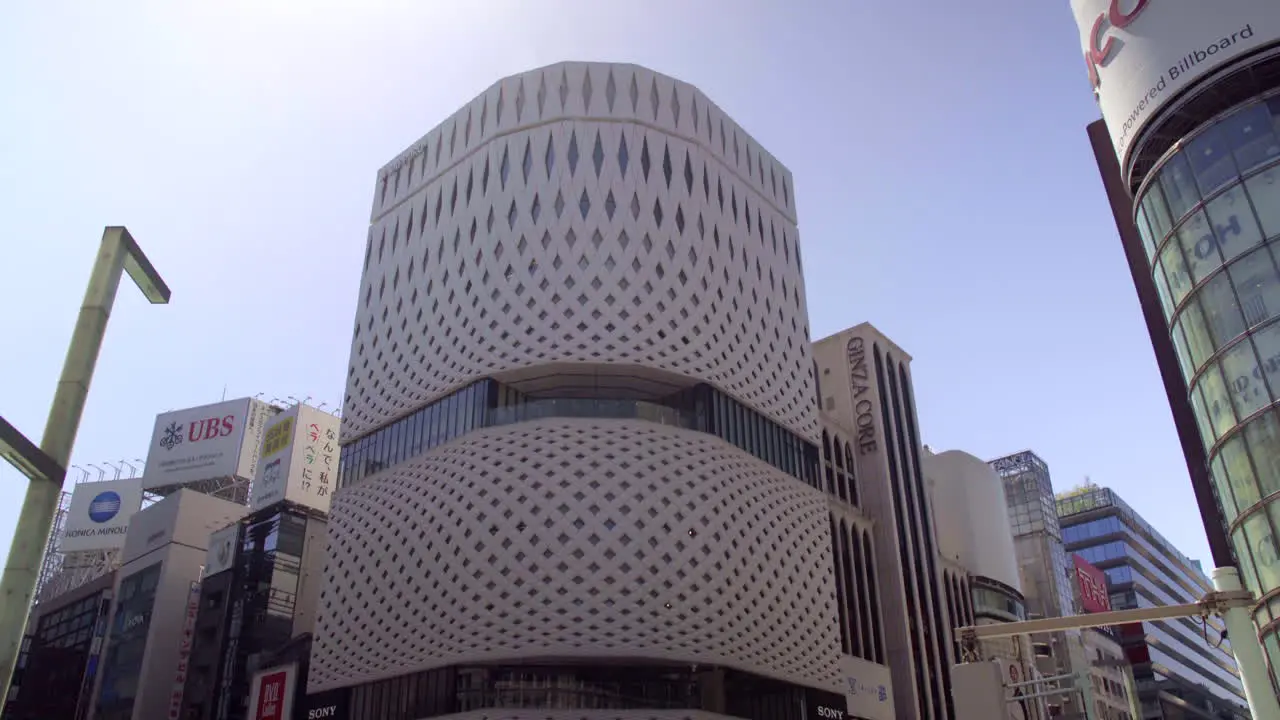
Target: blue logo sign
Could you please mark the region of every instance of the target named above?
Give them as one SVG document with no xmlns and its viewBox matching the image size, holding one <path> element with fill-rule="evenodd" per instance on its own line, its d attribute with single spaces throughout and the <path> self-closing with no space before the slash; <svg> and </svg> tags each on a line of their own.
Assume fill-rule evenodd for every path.
<svg viewBox="0 0 1280 720">
<path fill-rule="evenodd" d="M 121 507 L 122 501 L 120 495 L 113 491 L 104 491 L 96 496 L 89 504 L 88 515 L 91 520 L 96 523 L 104 523 L 109 521 L 117 515 Z"/>
</svg>

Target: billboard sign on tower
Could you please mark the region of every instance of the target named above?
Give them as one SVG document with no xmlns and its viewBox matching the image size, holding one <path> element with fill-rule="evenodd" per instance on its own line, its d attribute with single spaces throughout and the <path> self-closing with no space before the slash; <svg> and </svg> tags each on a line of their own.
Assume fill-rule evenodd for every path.
<svg viewBox="0 0 1280 720">
<path fill-rule="evenodd" d="M 1104 572 L 1088 562 L 1078 554 L 1072 555 L 1077 587 L 1080 595 L 1083 610 L 1086 614 L 1111 611 L 1110 597 L 1107 578 Z"/>
<path fill-rule="evenodd" d="M 239 543 L 239 523 L 235 523 L 211 534 L 205 562 L 204 577 L 208 577 L 229 569 L 235 564 L 237 547 Z"/>
<path fill-rule="evenodd" d="M 250 690 L 249 715 L 250 720 L 289 720 L 293 717 L 292 707 L 297 679 L 298 669 L 296 664 L 290 664 L 285 666 L 259 671 L 253 677 Z"/>
<path fill-rule="evenodd" d="M 65 520 L 65 529 L 60 548 L 63 553 L 90 550 L 109 550 L 123 547 L 131 519 L 140 510 L 142 501 L 142 479 L 135 478 L 102 482 L 81 483 L 75 486 Z"/>
<path fill-rule="evenodd" d="M 339 451 L 338 446 L 339 419 L 333 415 L 306 405 L 297 405 L 267 421 L 263 437 L 259 470 L 251 489 L 249 503 L 254 512 L 286 499 L 327 513 L 336 483 Z"/>
<path fill-rule="evenodd" d="M 1135 139 L 1160 109 L 1201 78 L 1243 56 L 1280 38 L 1280 4 L 1274 0 L 1205 0 L 1194 2 L 1171 0 L 1072 0 L 1072 8 L 1081 38 L 1085 64 L 1118 156 L 1123 165 Z"/>
<path fill-rule="evenodd" d="M 276 411 L 272 406 L 252 398 L 234 400 L 157 415 L 143 477 L 145 489 L 187 484 L 221 478 L 235 478 L 247 481 L 254 477 L 263 430 L 266 420 Z"/>
</svg>

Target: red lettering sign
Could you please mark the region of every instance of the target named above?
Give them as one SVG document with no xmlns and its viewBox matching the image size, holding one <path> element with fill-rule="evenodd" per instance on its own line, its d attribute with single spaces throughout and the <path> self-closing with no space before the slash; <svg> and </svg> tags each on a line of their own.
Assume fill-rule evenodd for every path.
<svg viewBox="0 0 1280 720">
<path fill-rule="evenodd" d="M 258 697 L 258 703 L 255 716 L 256 720 L 287 720 L 284 716 L 284 698 L 288 674 L 286 670 L 265 675 L 260 678 L 260 691 Z"/>
<path fill-rule="evenodd" d="M 1073 555 L 1073 559 L 1076 579 L 1081 598 L 1083 612 L 1088 613 L 1106 612 L 1111 610 L 1110 597 L 1105 573 L 1082 558 L 1078 555 Z"/>
<path fill-rule="evenodd" d="M 1104 30 L 1104 23 L 1109 23 L 1110 27 L 1116 29 L 1123 29 L 1129 26 L 1146 7 L 1150 0 L 1111 0 L 1108 11 L 1099 15 L 1096 19 L 1090 31 L 1088 48 L 1084 54 L 1088 68 L 1090 81 L 1094 88 L 1098 88 L 1101 83 L 1099 68 L 1104 66 L 1109 62 L 1116 38 Z M 1121 10 L 1122 2 L 1126 4 L 1132 3 L 1133 7 L 1127 12 Z"/>
<path fill-rule="evenodd" d="M 214 417 L 191 422 L 188 427 L 188 441 L 193 442 L 227 436 L 233 433 L 235 416 L 230 414 L 220 418 Z"/>
</svg>

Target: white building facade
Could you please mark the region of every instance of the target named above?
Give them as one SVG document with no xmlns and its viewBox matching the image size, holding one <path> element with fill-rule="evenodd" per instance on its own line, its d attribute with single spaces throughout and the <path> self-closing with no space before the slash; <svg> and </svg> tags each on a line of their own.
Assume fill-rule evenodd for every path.
<svg viewBox="0 0 1280 720">
<path fill-rule="evenodd" d="M 843 682 L 828 503 L 820 488 L 819 427 L 791 174 L 695 87 L 632 65 L 561 63 L 499 81 L 380 171 L 356 316 L 342 430 L 342 472 L 330 515 L 330 557 L 320 604 L 308 693 L 348 690 L 350 718 L 417 718 L 519 708 L 647 717 L 727 715 L 795 719 L 838 701 Z"/>
</svg>

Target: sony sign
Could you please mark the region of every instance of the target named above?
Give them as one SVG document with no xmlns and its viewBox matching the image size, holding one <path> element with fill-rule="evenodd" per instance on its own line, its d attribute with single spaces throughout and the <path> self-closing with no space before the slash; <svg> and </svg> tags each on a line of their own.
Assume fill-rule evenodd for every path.
<svg viewBox="0 0 1280 720">
<path fill-rule="evenodd" d="M 149 489 L 223 478 L 252 479 L 256 469 L 257 455 L 265 420 L 274 410 L 271 406 L 251 398 L 225 402 L 162 414 L 157 417 L 144 473 L 144 488 Z"/>
<path fill-rule="evenodd" d="M 62 552 L 115 549 L 123 547 L 132 518 L 141 508 L 143 491 L 141 478 L 103 482 L 82 483 L 75 486 L 66 516 L 64 532 L 60 548 Z"/>
<path fill-rule="evenodd" d="M 1072 9 L 1080 35 L 1087 71 L 1122 166 L 1126 164 L 1133 142 L 1161 108 L 1208 74 L 1280 38 L 1280 4 L 1273 0 L 1227 0 L 1192 2 L 1169 0 L 1072 0 Z"/>
<path fill-rule="evenodd" d="M 856 444 L 860 456 L 876 451 L 877 441 L 875 419 L 875 405 L 870 394 L 870 379 L 865 349 L 865 341 L 860 337 L 853 337 L 847 344 L 847 358 L 851 386 L 853 393 L 856 433 Z"/>
<path fill-rule="evenodd" d="M 302 705 L 305 715 L 298 713 L 297 717 L 304 717 L 308 720 L 347 720 L 349 716 L 348 710 L 349 708 L 350 688 L 340 688 L 309 695 L 303 701 Z"/>
<path fill-rule="evenodd" d="M 806 720 L 848 720 L 848 709 L 844 697 L 839 694 L 820 691 L 812 688 L 806 688 L 804 692 L 805 698 Z"/>
</svg>

